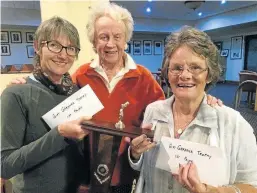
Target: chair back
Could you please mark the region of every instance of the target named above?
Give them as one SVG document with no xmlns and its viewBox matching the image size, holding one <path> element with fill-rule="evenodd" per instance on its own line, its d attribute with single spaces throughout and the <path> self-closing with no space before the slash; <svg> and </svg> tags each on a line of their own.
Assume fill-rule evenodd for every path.
<svg viewBox="0 0 257 193">
<path fill-rule="evenodd" d="M 240 103 L 240 99 L 241 95 L 240 94 L 243 88 L 247 85 L 252 85 L 256 90 L 257 84 L 257 79 L 256 81 L 254 80 L 247 80 L 241 83 L 240 84 L 237 89 L 235 94 L 234 103 L 234 109 L 237 109 L 238 108 Z"/>
<path fill-rule="evenodd" d="M 246 81 L 250 80 L 257 81 L 257 73 L 253 72 L 250 73 L 248 72 L 241 71 L 239 74 L 240 84 Z M 249 92 L 256 92 L 256 85 L 250 82 L 246 82 L 248 83 L 243 84 L 242 91 Z"/>
</svg>

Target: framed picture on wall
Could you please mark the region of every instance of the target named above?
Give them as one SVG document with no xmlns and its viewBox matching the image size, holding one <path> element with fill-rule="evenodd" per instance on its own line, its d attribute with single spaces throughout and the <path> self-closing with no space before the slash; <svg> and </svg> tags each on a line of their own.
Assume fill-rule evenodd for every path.
<svg viewBox="0 0 257 193">
<path fill-rule="evenodd" d="M 127 44 L 127 48 L 125 50 L 126 53 L 131 53 L 131 42 L 128 42 Z"/>
<path fill-rule="evenodd" d="M 27 54 L 28 58 L 33 58 L 35 54 L 34 47 L 32 45 L 28 45 L 26 46 L 27 50 Z"/>
<path fill-rule="evenodd" d="M 154 41 L 154 55 L 161 55 L 162 53 L 162 41 Z"/>
<path fill-rule="evenodd" d="M 227 57 L 229 52 L 229 50 L 227 49 L 223 49 L 220 54 L 220 56 Z"/>
<path fill-rule="evenodd" d="M 222 42 L 214 42 L 214 43 L 219 51 L 219 53 L 221 53 L 222 47 Z"/>
<path fill-rule="evenodd" d="M 1 44 L 1 56 L 10 56 L 11 54 L 10 49 L 10 45 L 8 44 Z"/>
<path fill-rule="evenodd" d="M 1 43 L 9 43 L 9 38 L 8 31 L 1 31 Z"/>
<path fill-rule="evenodd" d="M 133 41 L 133 55 L 141 55 L 141 41 L 137 40 L 135 41 Z"/>
<path fill-rule="evenodd" d="M 26 32 L 26 42 L 29 43 L 33 43 L 34 37 L 34 32 Z"/>
<path fill-rule="evenodd" d="M 151 55 L 152 53 L 152 41 L 150 40 L 144 40 L 143 43 L 143 54 L 146 55 Z"/>
<path fill-rule="evenodd" d="M 14 32 L 10 32 L 11 39 L 11 43 L 22 43 L 22 41 L 21 32 L 16 32 L 12 31 Z"/>
<path fill-rule="evenodd" d="M 242 47 L 243 37 L 241 36 L 235 36 L 237 37 L 232 37 L 231 40 L 230 58 L 231 59 L 241 59 L 242 57 Z"/>
</svg>

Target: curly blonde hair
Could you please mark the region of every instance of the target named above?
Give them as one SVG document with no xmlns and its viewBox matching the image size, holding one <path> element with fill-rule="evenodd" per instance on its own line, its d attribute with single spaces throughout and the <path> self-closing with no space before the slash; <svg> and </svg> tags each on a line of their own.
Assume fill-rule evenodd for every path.
<svg viewBox="0 0 257 193">
<path fill-rule="evenodd" d="M 87 31 L 87 35 L 90 42 L 94 45 L 95 27 L 95 23 L 97 19 L 104 16 L 108 16 L 115 20 L 124 24 L 125 28 L 125 38 L 126 42 L 129 42 L 132 36 L 134 28 L 134 22 L 130 12 L 126 9 L 114 3 L 113 3 L 105 2 L 107 3 L 102 3 L 101 5 L 93 7 L 89 15 L 88 22 L 87 27 L 86 25 Z"/>
</svg>

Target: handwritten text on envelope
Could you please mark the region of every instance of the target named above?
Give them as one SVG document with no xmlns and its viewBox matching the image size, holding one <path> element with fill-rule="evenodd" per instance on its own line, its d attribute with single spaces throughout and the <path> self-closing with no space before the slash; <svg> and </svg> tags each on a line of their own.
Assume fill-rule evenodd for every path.
<svg viewBox="0 0 257 193">
<path fill-rule="evenodd" d="M 225 167 L 225 163 L 223 154 L 220 148 L 192 142 L 177 139 L 173 139 L 169 137 L 165 137 L 163 136 L 161 140 L 160 145 L 159 153 L 156 164 L 156 167 L 176 174 L 178 174 L 179 164 L 186 164 L 190 161 L 193 161 L 196 166 L 201 182 L 214 186 L 222 185 L 226 182 L 225 175 L 226 172 Z"/>
<path fill-rule="evenodd" d="M 45 121 L 50 127 L 52 129 L 60 124 L 64 122 L 73 120 L 77 119 L 82 116 L 92 116 L 104 108 L 102 104 L 89 85 L 86 85 L 78 91 L 66 99 L 51 110 L 41 117 L 45 120 Z"/>
</svg>

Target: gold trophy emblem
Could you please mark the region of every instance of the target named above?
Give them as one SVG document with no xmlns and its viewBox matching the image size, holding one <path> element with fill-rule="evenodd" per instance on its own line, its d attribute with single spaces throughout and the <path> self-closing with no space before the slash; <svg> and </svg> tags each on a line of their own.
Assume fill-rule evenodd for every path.
<svg viewBox="0 0 257 193">
<path fill-rule="evenodd" d="M 123 121 L 124 114 L 124 110 L 129 104 L 128 100 L 126 103 L 122 104 L 121 105 L 120 111 L 119 114 L 119 120 L 115 125 L 116 128 L 121 130 L 125 128 L 125 124 L 121 121 Z"/>
</svg>

